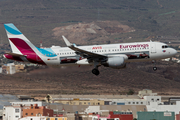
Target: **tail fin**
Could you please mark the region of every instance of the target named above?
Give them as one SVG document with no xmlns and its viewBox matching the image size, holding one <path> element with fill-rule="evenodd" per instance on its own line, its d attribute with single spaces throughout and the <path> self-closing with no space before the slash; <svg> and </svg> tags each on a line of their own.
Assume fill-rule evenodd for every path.
<svg viewBox="0 0 180 120">
<path fill-rule="evenodd" d="M 14 53 L 23 55 L 34 52 L 36 49 L 36 48 L 21 32 L 13 25 L 15 24 L 10 23 L 8 24 L 4 24 L 5 29 L 7 34 L 8 39 L 11 46 L 12 52 Z"/>
</svg>

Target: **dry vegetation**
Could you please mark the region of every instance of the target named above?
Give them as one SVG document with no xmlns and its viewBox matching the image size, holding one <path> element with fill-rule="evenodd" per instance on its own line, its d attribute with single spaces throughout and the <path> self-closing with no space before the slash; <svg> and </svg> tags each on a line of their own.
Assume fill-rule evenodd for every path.
<svg viewBox="0 0 180 120">
<path fill-rule="evenodd" d="M 118 70 L 108 68 L 100 67 L 101 74 L 98 76 L 94 76 L 91 72 L 92 67 L 87 66 L 83 66 L 79 67 L 78 66 L 61 68 L 56 68 L 52 67 L 43 69 L 37 69 L 28 73 L 20 73 L 13 75 L 1 75 L 0 86 L 0 93 L 7 94 L 29 94 L 35 96 L 44 96 L 47 94 L 126 94 L 129 89 L 132 89 L 136 91 L 147 88 L 147 89 L 151 89 L 155 92 L 162 94 L 173 94 L 178 95 L 179 88 L 180 84 L 180 75 L 177 74 L 180 68 L 176 63 L 171 63 L 167 64 L 167 62 L 162 62 L 158 63 L 158 71 L 154 72 L 152 69 L 152 65 L 149 61 L 148 63 L 134 63 L 128 64 L 126 69 L 122 69 Z"/>
</svg>

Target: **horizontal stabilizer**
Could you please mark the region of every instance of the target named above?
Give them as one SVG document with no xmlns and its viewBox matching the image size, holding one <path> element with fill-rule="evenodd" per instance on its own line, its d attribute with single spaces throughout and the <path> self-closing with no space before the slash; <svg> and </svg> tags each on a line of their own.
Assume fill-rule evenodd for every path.
<svg viewBox="0 0 180 120">
<path fill-rule="evenodd" d="M 26 55 L 24 55 L 13 53 L 4 53 L 10 55 L 17 57 L 22 57 Z"/>
</svg>

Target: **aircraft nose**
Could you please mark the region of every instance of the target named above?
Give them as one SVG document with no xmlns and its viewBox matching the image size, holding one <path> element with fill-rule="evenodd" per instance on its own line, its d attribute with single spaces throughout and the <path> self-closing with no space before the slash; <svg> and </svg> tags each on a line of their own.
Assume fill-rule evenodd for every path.
<svg viewBox="0 0 180 120">
<path fill-rule="evenodd" d="M 172 51 L 173 56 L 174 55 L 178 54 L 177 53 L 177 52 L 174 48 Z"/>
</svg>

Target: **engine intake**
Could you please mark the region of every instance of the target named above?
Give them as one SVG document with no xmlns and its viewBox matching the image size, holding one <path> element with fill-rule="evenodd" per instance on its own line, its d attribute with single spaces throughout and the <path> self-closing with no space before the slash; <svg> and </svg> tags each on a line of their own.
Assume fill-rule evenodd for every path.
<svg viewBox="0 0 180 120">
<path fill-rule="evenodd" d="M 115 56 L 113 57 L 109 57 L 107 61 L 103 64 L 105 67 L 110 67 L 116 69 L 121 69 L 126 67 L 126 63 L 124 61 L 124 57 L 120 56 Z"/>
</svg>

